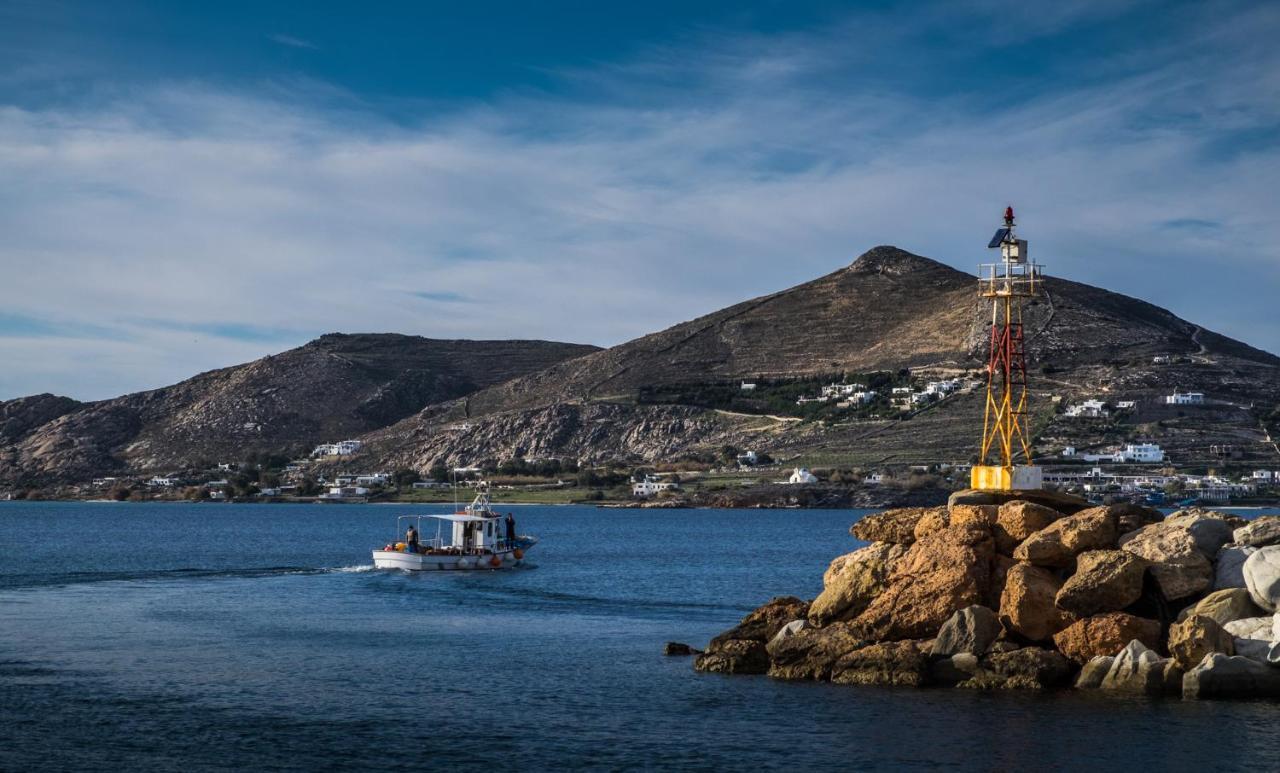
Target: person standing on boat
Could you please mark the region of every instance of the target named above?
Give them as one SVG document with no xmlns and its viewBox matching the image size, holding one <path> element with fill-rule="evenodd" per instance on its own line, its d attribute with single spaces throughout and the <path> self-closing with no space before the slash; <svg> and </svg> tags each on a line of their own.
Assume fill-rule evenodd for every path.
<svg viewBox="0 0 1280 773">
<path fill-rule="evenodd" d="M 505 518 L 506 534 L 508 544 L 513 544 L 516 539 L 516 534 L 515 521 L 513 513 L 509 512 Z"/>
<path fill-rule="evenodd" d="M 415 525 L 411 524 L 407 532 L 406 539 L 409 552 L 414 553 L 418 553 L 419 541 L 419 535 Z"/>
</svg>

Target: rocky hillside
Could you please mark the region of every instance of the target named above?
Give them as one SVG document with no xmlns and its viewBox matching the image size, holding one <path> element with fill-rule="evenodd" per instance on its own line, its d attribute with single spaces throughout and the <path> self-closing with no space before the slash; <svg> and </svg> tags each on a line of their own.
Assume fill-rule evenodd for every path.
<svg viewBox="0 0 1280 773">
<path fill-rule="evenodd" d="M 426 467 L 437 457 L 458 464 L 529 455 L 566 455 L 593 461 L 620 459 L 654 460 L 727 442 L 761 446 L 797 455 L 839 447 L 873 460 L 932 461 L 969 457 L 982 404 L 975 396 L 952 399 L 912 420 L 823 424 L 773 421 L 763 416 L 740 416 L 693 407 L 638 404 L 640 390 L 658 385 L 922 368 L 980 376 L 988 337 L 989 309 L 977 296 L 975 278 L 930 259 L 882 245 L 867 252 L 846 268 L 793 288 L 745 302 L 671 328 L 486 389 L 451 403 L 439 404 L 371 436 L 371 459 L 389 464 Z M 1213 424 L 1241 430 L 1240 443 L 1262 454 L 1268 448 L 1254 415 L 1238 406 L 1275 405 L 1280 399 L 1280 358 L 1205 330 L 1149 303 L 1072 281 L 1051 278 L 1025 315 L 1029 363 L 1043 425 L 1053 416 L 1052 398 L 1125 395 L 1152 401 L 1176 388 L 1203 391 L 1233 405 L 1230 420 Z M 1193 447 L 1204 435 L 1198 429 L 1179 435 Z M 1176 362 L 1155 367 L 1154 355 L 1168 355 Z M 1071 440 L 1059 431 L 1054 442 L 1060 445 Z"/>
<path fill-rule="evenodd" d="M 281 452 L 362 434 L 402 419 L 434 403 L 450 400 L 569 359 L 597 351 L 597 347 L 540 341 L 447 341 L 392 334 L 328 335 L 292 350 L 242 365 L 208 372 L 172 386 L 88 404 L 45 394 L 0 404 L 0 482 L 46 483 L 83 481 L 94 476 L 123 471 L 147 473 L 242 457 L 249 451 Z"/>
</svg>

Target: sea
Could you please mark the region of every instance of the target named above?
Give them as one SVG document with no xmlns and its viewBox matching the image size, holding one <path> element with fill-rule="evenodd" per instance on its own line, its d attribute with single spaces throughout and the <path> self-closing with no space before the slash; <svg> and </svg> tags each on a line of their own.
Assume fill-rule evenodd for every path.
<svg viewBox="0 0 1280 773">
<path fill-rule="evenodd" d="M 521 531 L 541 538 L 522 570 L 416 574 L 371 569 L 370 550 L 393 539 L 397 515 L 449 510 L 438 506 L 0 502 L 0 771 L 505 770 L 947 770 L 951 771 L 1267 769 L 1280 755 L 1280 702 L 1200 702 L 1093 694 L 870 688 L 694 673 L 690 658 L 663 656 L 665 641 L 701 646 L 773 595 L 815 596 L 830 558 L 858 547 L 847 528 L 867 510 L 615 510 L 573 506 L 509 506 Z"/>
</svg>

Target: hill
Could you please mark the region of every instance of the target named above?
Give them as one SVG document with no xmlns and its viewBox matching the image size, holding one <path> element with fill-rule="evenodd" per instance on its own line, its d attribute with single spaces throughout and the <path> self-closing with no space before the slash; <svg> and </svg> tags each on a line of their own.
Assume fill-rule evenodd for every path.
<svg viewBox="0 0 1280 773">
<path fill-rule="evenodd" d="M 426 468 L 437 458 L 458 465 L 526 456 L 570 456 L 594 463 L 609 460 L 657 461 L 708 451 L 725 443 L 766 448 L 803 461 L 852 463 L 965 460 L 973 453 L 982 402 L 976 394 L 961 394 L 919 414 L 806 421 L 768 415 L 769 410 L 718 410 L 703 398 L 708 391 L 736 389 L 738 380 L 778 382 L 827 378 L 863 378 L 876 371 L 983 377 L 990 312 L 977 296 L 975 278 L 936 261 L 883 245 L 834 273 L 780 292 L 753 299 L 667 329 L 479 391 L 460 400 L 435 405 L 369 436 L 369 463 Z M 1275 458 L 1255 409 L 1277 404 L 1280 358 L 1202 328 L 1150 303 L 1073 281 L 1049 278 L 1042 296 L 1028 307 L 1025 319 L 1039 433 L 1050 451 L 1075 441 L 1083 447 L 1128 437 L 1168 437 L 1187 451 L 1207 447 L 1216 432 L 1262 458 Z M 1196 423 L 1196 417 L 1169 416 L 1097 436 L 1060 424 L 1057 406 L 1080 397 L 1130 398 L 1152 407 L 1174 389 L 1203 391 L 1222 404 L 1213 421 Z M 672 394 L 653 405 L 644 398 L 657 386 Z"/>
<path fill-rule="evenodd" d="M 0 482 L 30 485 L 84 481 L 96 476 L 125 472 L 150 473 L 237 459 L 251 452 L 296 453 L 321 442 L 360 435 L 400 420 L 435 402 L 451 400 L 574 357 L 597 351 L 597 347 L 541 341 L 480 341 L 438 340 L 394 334 L 329 334 L 298 348 L 241 365 L 207 372 L 172 386 L 87 404 L 48 395 L 11 400 L 0 404 Z"/>
</svg>

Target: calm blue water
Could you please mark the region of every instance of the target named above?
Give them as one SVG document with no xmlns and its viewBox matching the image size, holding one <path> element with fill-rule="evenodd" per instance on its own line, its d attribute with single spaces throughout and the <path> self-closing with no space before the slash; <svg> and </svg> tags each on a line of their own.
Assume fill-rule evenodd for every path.
<svg viewBox="0 0 1280 773">
<path fill-rule="evenodd" d="M 433 507 L 46 503 L 0 504 L 0 770 L 493 769 L 950 769 L 954 770 L 1251 768 L 1280 756 L 1280 705 L 1267 703 L 1188 703 L 1060 693 L 1053 696 L 860 688 L 693 674 L 689 659 L 661 657 L 665 640 L 701 645 L 773 594 L 815 595 L 828 559 L 855 546 L 846 529 L 859 513 L 848 511 L 614 511 L 580 507 L 514 507 L 522 530 L 544 539 L 529 555 L 535 568 L 493 573 L 412 575 L 368 570 L 370 548 L 391 538 L 396 513 L 432 511 Z"/>
</svg>

